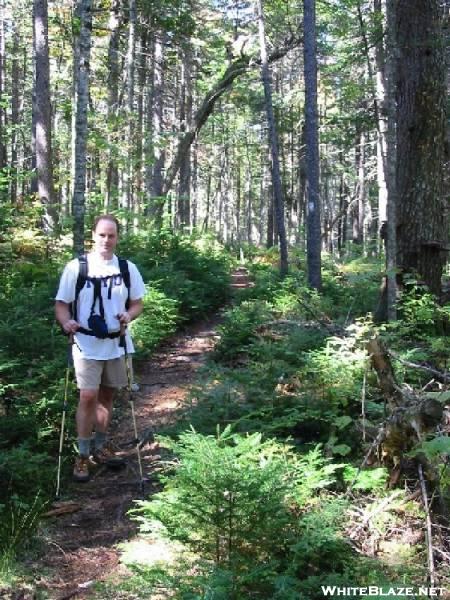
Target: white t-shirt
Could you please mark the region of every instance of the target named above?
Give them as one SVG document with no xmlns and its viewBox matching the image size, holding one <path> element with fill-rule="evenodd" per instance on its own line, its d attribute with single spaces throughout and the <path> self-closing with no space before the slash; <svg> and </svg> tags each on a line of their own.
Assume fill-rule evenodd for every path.
<svg viewBox="0 0 450 600">
<path fill-rule="evenodd" d="M 104 278 L 101 283 L 101 293 L 103 301 L 105 320 L 110 333 L 121 330 L 117 315 L 125 310 L 125 305 L 128 295 L 128 290 L 121 276 L 118 258 L 115 254 L 111 259 L 106 260 L 96 253 L 89 253 L 87 257 L 89 277 L 99 277 Z M 74 341 L 84 359 L 107 360 L 120 357 L 124 354 L 124 349 L 120 345 L 120 337 L 101 339 L 81 333 L 75 333 Z M 77 258 L 67 264 L 62 274 L 57 294 L 55 300 L 70 304 L 75 300 L 76 284 L 79 272 L 79 262 Z M 81 327 L 89 329 L 88 323 L 94 296 L 94 284 L 87 280 L 78 297 L 77 320 Z M 130 300 L 138 300 L 144 297 L 146 290 L 142 277 L 134 263 L 128 261 L 130 280 Z M 126 337 L 127 351 L 130 353 L 135 351 L 127 328 Z M 95 314 L 99 314 L 99 303 L 97 299 Z M 112 298 L 107 298 L 110 292 Z"/>
</svg>

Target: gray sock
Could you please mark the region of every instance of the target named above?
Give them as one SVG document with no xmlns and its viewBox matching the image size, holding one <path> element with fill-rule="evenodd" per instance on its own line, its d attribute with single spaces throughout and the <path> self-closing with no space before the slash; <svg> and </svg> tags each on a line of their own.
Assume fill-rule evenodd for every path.
<svg viewBox="0 0 450 600">
<path fill-rule="evenodd" d="M 87 457 L 89 457 L 90 453 L 90 438 L 78 438 L 78 447 L 80 456 Z"/>
<path fill-rule="evenodd" d="M 107 436 L 108 435 L 104 432 L 96 431 L 94 441 L 95 439 L 95 450 L 98 451 L 102 449 L 105 444 Z"/>
</svg>

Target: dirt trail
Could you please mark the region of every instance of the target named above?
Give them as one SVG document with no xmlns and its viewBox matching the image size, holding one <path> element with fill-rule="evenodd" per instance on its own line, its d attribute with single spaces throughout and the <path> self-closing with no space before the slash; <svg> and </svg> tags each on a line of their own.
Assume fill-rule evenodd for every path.
<svg viewBox="0 0 450 600">
<path fill-rule="evenodd" d="M 114 441 L 127 459 L 126 467 L 117 471 L 101 467 L 95 471 L 90 482 L 83 484 L 65 483 L 64 500 L 69 499 L 80 506 L 74 512 L 49 519 L 47 537 L 48 553 L 36 563 L 29 566 L 41 574 L 35 578 L 35 585 L 56 600 L 89 598 L 89 590 L 94 583 L 120 571 L 118 543 L 132 538 L 137 532 L 136 524 L 126 515 L 134 500 L 140 498 L 140 480 L 136 450 L 132 446 L 134 435 L 130 409 L 126 396 L 116 403 L 115 416 L 112 427 Z M 141 452 L 144 475 L 149 480 L 145 485 L 145 495 L 149 497 L 157 488 L 157 482 L 152 473 L 159 458 L 157 445 L 152 438 L 152 432 L 173 420 L 176 412 L 194 380 L 198 369 L 205 362 L 217 339 L 217 326 L 220 322 L 220 314 L 186 328 L 167 341 L 150 360 L 137 366 L 135 378 L 141 389 L 133 395 L 139 438 L 143 440 Z M 233 274 L 232 287 L 237 289 L 249 286 L 247 272 L 243 269 L 239 269 Z"/>
</svg>

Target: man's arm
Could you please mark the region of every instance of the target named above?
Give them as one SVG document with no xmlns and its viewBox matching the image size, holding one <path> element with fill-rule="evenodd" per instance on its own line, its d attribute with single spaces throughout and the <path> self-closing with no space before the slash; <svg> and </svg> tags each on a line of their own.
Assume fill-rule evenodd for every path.
<svg viewBox="0 0 450 600">
<path fill-rule="evenodd" d="M 55 315 L 56 319 L 63 329 L 65 333 L 69 334 L 77 331 L 80 326 L 78 322 L 72 319 L 70 309 L 70 304 L 57 300 L 55 303 Z"/>
</svg>

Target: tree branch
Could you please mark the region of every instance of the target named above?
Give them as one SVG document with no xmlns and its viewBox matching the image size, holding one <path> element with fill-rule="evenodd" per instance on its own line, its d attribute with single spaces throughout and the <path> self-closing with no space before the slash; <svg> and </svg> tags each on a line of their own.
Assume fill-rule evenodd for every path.
<svg viewBox="0 0 450 600">
<path fill-rule="evenodd" d="M 231 86 L 236 79 L 247 70 L 260 65 L 261 61 L 250 56 L 244 55 L 232 62 L 228 67 L 221 78 L 208 92 L 194 115 L 192 128 L 183 135 L 179 140 L 175 154 L 166 174 L 162 189 L 162 195 L 167 195 L 171 188 L 178 172 L 184 156 L 212 112 L 217 101 Z M 274 62 L 285 56 L 289 51 L 300 45 L 302 41 L 302 37 L 294 38 L 290 37 L 278 48 L 268 55 L 268 63 Z"/>
</svg>

